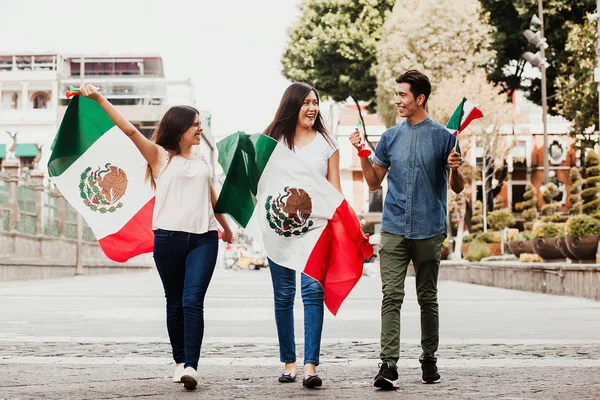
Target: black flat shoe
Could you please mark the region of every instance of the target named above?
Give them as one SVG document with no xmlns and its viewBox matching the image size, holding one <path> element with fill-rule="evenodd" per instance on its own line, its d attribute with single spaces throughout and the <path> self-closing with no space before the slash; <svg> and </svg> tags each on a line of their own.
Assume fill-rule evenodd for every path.
<svg viewBox="0 0 600 400">
<path fill-rule="evenodd" d="M 320 387 L 322 386 L 322 382 L 321 378 L 316 375 L 309 375 L 308 377 L 303 379 L 303 386 L 309 388 L 313 388 Z"/>
<path fill-rule="evenodd" d="M 279 382 L 282 383 L 292 383 L 296 381 L 296 375 L 293 375 L 293 376 L 289 373 L 283 373 L 278 379 Z"/>
</svg>

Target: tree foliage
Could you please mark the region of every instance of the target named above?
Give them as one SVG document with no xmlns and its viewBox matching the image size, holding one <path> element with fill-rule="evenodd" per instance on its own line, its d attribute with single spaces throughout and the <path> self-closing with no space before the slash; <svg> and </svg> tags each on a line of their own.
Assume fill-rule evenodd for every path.
<svg viewBox="0 0 600 400">
<path fill-rule="evenodd" d="M 409 69 L 417 69 L 428 75 L 434 88 L 444 79 L 452 77 L 465 78 L 478 68 L 487 64 L 493 57 L 493 52 L 489 50 L 491 29 L 487 21 L 487 14 L 482 12 L 481 6 L 478 0 L 407 0 L 396 3 L 390 16 L 386 19 L 381 40 L 378 45 L 377 63 L 374 69 L 377 76 L 377 110 L 387 126 L 395 126 L 397 113 L 393 100 L 393 94 L 395 86 L 395 78 Z"/>
<path fill-rule="evenodd" d="M 322 95 L 338 102 L 343 101 L 351 97 L 356 104 L 360 101 L 372 102 L 375 98 L 377 80 L 371 68 L 376 61 L 376 46 L 380 38 L 386 11 L 392 10 L 395 0 L 304 0 L 300 7 L 300 15 L 288 31 L 289 41 L 282 57 L 283 75 L 290 80 L 306 82 L 316 87 Z"/>
<path fill-rule="evenodd" d="M 569 23 L 570 28 L 565 50 L 571 52 L 559 69 L 560 73 L 555 82 L 557 91 L 556 98 L 556 108 L 558 113 L 572 122 L 570 135 L 575 137 L 584 133 L 588 128 L 597 124 L 598 120 L 598 88 L 594 80 L 594 69 L 596 62 L 596 52 L 595 54 L 597 28 L 595 23 L 586 17 L 584 24 Z"/>
<path fill-rule="evenodd" d="M 529 28 L 531 17 L 538 14 L 538 0 L 479 0 L 490 17 L 489 21 L 495 28 L 493 39 L 493 48 L 496 53 L 489 76 L 490 80 L 500 85 L 509 94 L 516 89 L 523 89 L 527 91 L 528 98 L 541 105 L 541 79 L 537 78 L 530 81 L 524 74 L 526 62 L 521 55 L 526 51 L 537 51 L 526 40 L 522 32 Z M 582 24 L 587 12 L 593 12 L 596 2 L 588 0 L 544 0 L 544 34 L 550 47 L 546 51 L 546 57 L 551 66 L 547 70 L 548 103 L 553 111 L 554 100 L 552 96 L 555 92 L 555 81 L 560 74 L 559 67 L 566 63 L 571 53 L 566 47 L 570 24 Z"/>
</svg>

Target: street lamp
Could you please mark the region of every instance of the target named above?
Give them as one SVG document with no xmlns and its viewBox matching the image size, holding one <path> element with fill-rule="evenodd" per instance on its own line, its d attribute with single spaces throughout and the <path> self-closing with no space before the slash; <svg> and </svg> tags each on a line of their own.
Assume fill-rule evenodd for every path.
<svg viewBox="0 0 600 400">
<path fill-rule="evenodd" d="M 539 17 L 534 15 L 530 22 L 530 29 L 525 30 L 523 34 L 531 44 L 537 47 L 540 50 L 534 54 L 531 52 L 526 52 L 521 56 L 532 65 L 540 70 L 542 74 L 541 90 L 542 104 L 543 140 L 544 177 L 544 183 L 549 182 L 548 142 L 547 123 L 547 98 L 546 75 L 546 70 L 549 65 L 546 60 L 545 55 L 545 50 L 548 46 L 546 39 L 543 32 L 543 11 L 542 0 L 538 0 L 538 9 Z"/>
</svg>

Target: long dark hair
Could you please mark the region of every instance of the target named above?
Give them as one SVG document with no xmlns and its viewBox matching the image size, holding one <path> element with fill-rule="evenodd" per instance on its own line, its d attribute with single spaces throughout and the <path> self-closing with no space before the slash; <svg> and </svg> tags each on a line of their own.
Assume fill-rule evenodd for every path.
<svg viewBox="0 0 600 400">
<path fill-rule="evenodd" d="M 320 98 L 317 90 L 310 85 L 302 82 L 294 82 L 284 92 L 277 111 L 273 120 L 263 133 L 279 141 L 283 136 L 283 143 L 292 150 L 294 145 L 293 138 L 297 124 L 299 112 L 307 95 L 312 91 L 315 93 L 318 103 L 320 103 Z M 331 145 L 331 140 L 319 109 L 312 128 L 321 133 Z"/>
<path fill-rule="evenodd" d="M 187 106 L 173 106 L 166 112 L 151 136 L 150 140 L 164 148 L 169 152 L 169 163 L 174 156 L 181 154 L 181 140 L 183 133 L 193 125 L 195 117 L 199 115 L 199 111 L 193 107 Z M 151 167 L 148 163 L 146 173 L 146 181 L 150 181 L 152 188 L 155 189 L 156 185 Z M 154 171 L 157 173 L 160 171 Z"/>
</svg>

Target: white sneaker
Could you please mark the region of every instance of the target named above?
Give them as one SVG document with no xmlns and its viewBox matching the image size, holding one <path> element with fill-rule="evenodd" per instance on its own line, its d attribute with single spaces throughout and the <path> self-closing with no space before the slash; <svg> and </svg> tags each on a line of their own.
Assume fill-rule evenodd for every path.
<svg viewBox="0 0 600 400">
<path fill-rule="evenodd" d="M 196 388 L 197 384 L 197 372 L 194 368 L 190 367 L 186 367 L 183 374 L 181 377 L 181 382 L 183 382 L 185 389 L 192 390 Z"/>
<path fill-rule="evenodd" d="M 176 364 L 175 370 L 173 376 L 173 382 L 178 383 L 182 382 L 181 381 L 181 378 L 184 373 L 184 363 L 180 363 L 182 364 Z"/>
</svg>

